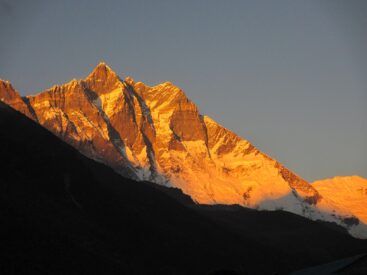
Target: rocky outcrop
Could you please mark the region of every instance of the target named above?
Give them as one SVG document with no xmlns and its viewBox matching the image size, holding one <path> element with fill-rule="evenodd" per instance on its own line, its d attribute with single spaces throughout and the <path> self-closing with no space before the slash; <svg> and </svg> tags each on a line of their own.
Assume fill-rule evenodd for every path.
<svg viewBox="0 0 367 275">
<path fill-rule="evenodd" d="M 11 106 L 18 111 L 24 114 L 30 118 L 34 120 L 38 120 L 37 119 L 33 111 L 29 105 L 27 99 L 23 99 L 19 94 L 13 87 L 9 81 L 5 81 L 0 79 L 0 100 Z"/>
</svg>

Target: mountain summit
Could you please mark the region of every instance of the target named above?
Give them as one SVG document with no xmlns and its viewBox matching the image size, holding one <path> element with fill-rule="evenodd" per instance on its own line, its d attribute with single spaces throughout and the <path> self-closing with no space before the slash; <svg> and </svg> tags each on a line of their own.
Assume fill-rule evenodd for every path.
<svg viewBox="0 0 367 275">
<path fill-rule="evenodd" d="M 55 86 L 34 96 L 29 96 L 13 101 L 2 95 L 17 93 L 0 81 L 0 98 L 18 110 L 29 116 L 87 156 L 108 165 L 121 174 L 131 178 L 143 181 L 149 181 L 168 186 L 180 188 L 183 192 L 191 196 L 199 204 L 236 204 L 261 210 L 284 210 L 315 219 L 321 219 L 338 223 L 348 228 L 362 226 L 357 218 L 355 223 L 346 222 L 350 215 L 339 216 L 323 209 L 334 209 L 331 201 L 324 197 L 310 184 L 275 160 L 261 152 L 250 143 L 206 116 L 201 114 L 196 106 L 179 87 L 167 82 L 151 87 L 130 78 L 122 80 L 106 63 L 100 63 L 85 80 L 73 80 L 67 84 Z M 25 108 L 20 102 L 24 102 Z"/>
</svg>

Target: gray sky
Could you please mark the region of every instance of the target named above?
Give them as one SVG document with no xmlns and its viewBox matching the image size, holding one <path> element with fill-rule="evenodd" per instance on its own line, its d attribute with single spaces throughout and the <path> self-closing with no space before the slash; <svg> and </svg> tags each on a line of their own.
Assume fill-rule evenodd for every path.
<svg viewBox="0 0 367 275">
<path fill-rule="evenodd" d="M 105 61 L 123 77 L 128 75 L 149 85 L 170 81 L 181 87 L 199 107 L 202 114 L 208 115 L 251 142 L 261 150 L 284 164 L 307 180 L 312 180 L 340 175 L 358 174 L 367 178 L 367 1 L 339 0 L 311 1 L 150 1 L 82 1 L 74 0 L 52 1 L 0 0 L 0 78 L 10 80 L 18 91 L 23 95 L 36 93 L 56 84 L 64 83 L 73 78 L 84 78 L 99 61 Z"/>
</svg>

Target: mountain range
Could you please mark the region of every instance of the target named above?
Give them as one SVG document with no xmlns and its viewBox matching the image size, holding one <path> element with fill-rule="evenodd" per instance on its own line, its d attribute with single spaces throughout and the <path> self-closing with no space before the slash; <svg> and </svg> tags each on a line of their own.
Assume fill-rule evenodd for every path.
<svg viewBox="0 0 367 275">
<path fill-rule="evenodd" d="M 0 270 L 2 274 L 199 274 L 282 274 L 367 252 L 367 241 L 353 238 L 341 227 L 333 223 L 313 221 L 285 211 L 259 211 L 236 205 L 204 205 L 196 203 L 178 189 L 143 181 L 138 182 L 120 175 L 107 166 L 84 156 L 78 151 L 35 122 L 0 101 L 0 128 L 5 130 L 0 135 L 1 172 L 0 177 L 0 210 L 1 222 Z"/>
<path fill-rule="evenodd" d="M 259 210 L 283 210 L 314 220 L 320 220 L 335 223 L 344 227 L 355 237 L 367 238 L 367 219 L 365 214 L 367 209 L 367 180 L 355 176 L 309 183 L 277 161 L 262 152 L 246 140 L 199 112 L 198 107 L 185 95 L 184 91 L 170 82 L 166 82 L 152 87 L 136 81 L 129 77 L 122 79 L 105 63 L 100 63 L 84 80 L 74 80 L 62 85 L 56 85 L 34 96 L 21 97 L 9 82 L 0 80 L 0 99 L 50 131 L 89 158 L 107 165 L 122 176 L 138 181 L 148 181 L 162 186 L 178 188 L 196 203 L 203 205 L 238 205 Z"/>
</svg>

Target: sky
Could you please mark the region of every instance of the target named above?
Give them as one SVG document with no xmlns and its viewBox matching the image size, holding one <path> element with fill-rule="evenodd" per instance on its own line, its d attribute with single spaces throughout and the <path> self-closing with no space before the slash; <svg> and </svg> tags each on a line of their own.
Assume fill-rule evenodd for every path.
<svg viewBox="0 0 367 275">
<path fill-rule="evenodd" d="M 100 61 L 104 61 L 122 77 L 130 76 L 149 85 L 170 81 L 182 88 L 188 97 L 196 103 L 202 113 L 211 117 L 224 126 L 248 140 L 265 153 L 276 159 L 308 181 L 342 175 L 359 175 L 367 178 L 367 1 L 343 0 L 234 1 L 172 1 L 120 1 L 73 0 L 53 1 L 0 0 L 0 78 L 11 81 L 14 87 L 23 95 L 35 94 L 55 84 L 60 84 L 87 76 Z"/>
</svg>

